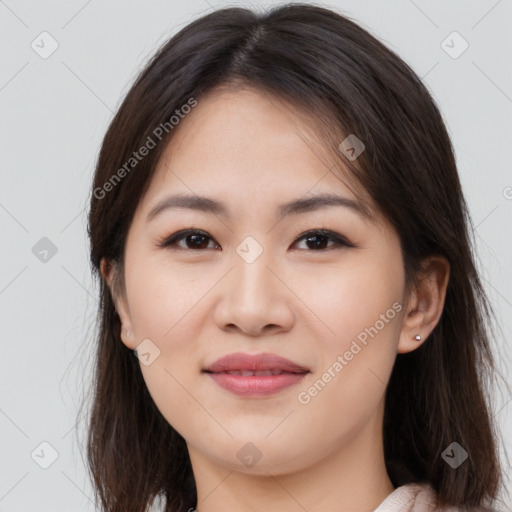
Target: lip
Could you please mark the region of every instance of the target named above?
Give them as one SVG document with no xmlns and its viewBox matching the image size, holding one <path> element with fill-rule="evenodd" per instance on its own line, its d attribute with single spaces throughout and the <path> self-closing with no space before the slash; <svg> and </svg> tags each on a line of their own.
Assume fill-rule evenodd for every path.
<svg viewBox="0 0 512 512">
<path fill-rule="evenodd" d="M 219 386 L 237 395 L 246 397 L 267 396 L 278 392 L 301 381 L 310 370 L 288 359 L 269 353 L 258 354 L 254 355 L 239 353 L 233 353 L 219 359 L 203 371 Z M 270 372 L 271 370 L 282 372 L 278 374 L 252 375 L 232 374 L 226 372 Z"/>
<path fill-rule="evenodd" d="M 284 372 L 293 373 L 302 373 L 309 372 L 308 368 L 300 365 L 290 360 L 271 353 L 263 353 L 251 355 L 238 352 L 230 354 L 219 359 L 203 370 L 212 373 L 219 373 L 227 371 L 243 370 L 258 371 L 263 371 L 267 370 L 278 369 Z"/>
</svg>

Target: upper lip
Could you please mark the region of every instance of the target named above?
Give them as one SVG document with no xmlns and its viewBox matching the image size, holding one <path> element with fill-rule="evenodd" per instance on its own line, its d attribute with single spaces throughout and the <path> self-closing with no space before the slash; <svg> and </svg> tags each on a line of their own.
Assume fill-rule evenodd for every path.
<svg viewBox="0 0 512 512">
<path fill-rule="evenodd" d="M 270 370 L 280 370 L 284 372 L 297 373 L 304 373 L 310 370 L 290 360 L 271 353 L 262 353 L 253 355 L 241 353 L 233 353 L 220 358 L 203 370 L 207 372 L 216 373 L 239 370 L 261 371 Z"/>
</svg>

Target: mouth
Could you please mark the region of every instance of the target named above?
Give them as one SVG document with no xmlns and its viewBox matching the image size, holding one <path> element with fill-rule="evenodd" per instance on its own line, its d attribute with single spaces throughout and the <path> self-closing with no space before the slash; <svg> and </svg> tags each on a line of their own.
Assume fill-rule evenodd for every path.
<svg viewBox="0 0 512 512">
<path fill-rule="evenodd" d="M 300 382 L 310 370 L 292 361 L 273 354 L 259 354 L 255 355 L 236 353 L 222 358 L 203 370 L 218 386 L 236 395 L 244 397 L 256 397 L 266 396 L 276 393 Z"/>
<path fill-rule="evenodd" d="M 308 368 L 286 358 L 270 353 L 251 354 L 239 353 L 232 353 L 217 360 L 201 371 L 211 373 L 229 373 L 233 375 L 242 375 L 246 376 L 257 375 L 277 375 L 284 373 L 300 374 L 309 372 Z"/>
</svg>

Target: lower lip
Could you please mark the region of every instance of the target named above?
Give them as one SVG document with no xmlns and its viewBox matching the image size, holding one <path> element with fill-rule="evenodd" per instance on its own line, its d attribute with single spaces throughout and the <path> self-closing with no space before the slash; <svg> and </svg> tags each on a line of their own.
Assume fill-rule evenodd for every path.
<svg viewBox="0 0 512 512">
<path fill-rule="evenodd" d="M 221 387 L 237 395 L 248 397 L 251 396 L 266 396 L 276 393 L 301 381 L 307 373 L 283 373 L 278 375 L 260 376 L 250 376 L 234 375 L 226 373 L 209 373 L 208 375 Z"/>
</svg>

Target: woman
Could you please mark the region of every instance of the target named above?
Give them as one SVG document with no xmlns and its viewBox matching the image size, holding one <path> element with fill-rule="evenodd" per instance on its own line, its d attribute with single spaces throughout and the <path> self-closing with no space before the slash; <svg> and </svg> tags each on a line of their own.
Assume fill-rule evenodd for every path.
<svg viewBox="0 0 512 512">
<path fill-rule="evenodd" d="M 102 511 L 143 511 L 159 497 L 166 511 L 258 510 L 375 511 L 492 510 L 502 481 L 496 435 L 485 393 L 485 378 L 496 373 L 487 328 L 491 311 L 474 264 L 467 207 L 461 189 L 451 143 L 437 106 L 417 76 L 401 59 L 353 21 L 333 11 L 307 4 L 291 4 L 260 14 L 239 8 L 220 9 L 189 24 L 158 50 L 126 96 L 104 138 L 94 178 L 89 219 L 92 264 L 100 279 L 101 299 L 94 401 L 89 427 L 88 461 Z"/>
</svg>

